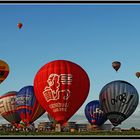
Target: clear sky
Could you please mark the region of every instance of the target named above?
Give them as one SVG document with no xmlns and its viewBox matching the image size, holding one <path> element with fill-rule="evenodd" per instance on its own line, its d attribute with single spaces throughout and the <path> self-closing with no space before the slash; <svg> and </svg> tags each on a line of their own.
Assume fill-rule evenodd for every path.
<svg viewBox="0 0 140 140">
<path fill-rule="evenodd" d="M 18 91 L 23 87 L 29 85 L 33 85 L 33 81 L 36 73 L 43 65 L 53 60 L 62 59 L 68 60 L 76 63 L 85 69 L 90 79 L 90 91 L 88 97 L 78 112 L 83 112 L 85 105 L 92 100 L 98 100 L 100 91 L 105 84 L 114 80 L 124 80 L 130 82 L 137 90 L 140 94 L 140 80 L 135 76 L 135 72 L 140 71 L 140 5 L 131 4 L 57 4 L 10 4 L 0 4 L 0 58 L 8 63 L 10 68 L 10 72 L 7 78 L 0 86 L 0 95 L 12 90 Z M 112 61 L 121 61 L 122 65 L 117 73 L 112 67 Z M 23 27 L 20 31 L 17 27 L 18 22 L 23 22 Z M 140 117 L 140 113 L 138 107 L 131 118 L 136 114 Z"/>
</svg>

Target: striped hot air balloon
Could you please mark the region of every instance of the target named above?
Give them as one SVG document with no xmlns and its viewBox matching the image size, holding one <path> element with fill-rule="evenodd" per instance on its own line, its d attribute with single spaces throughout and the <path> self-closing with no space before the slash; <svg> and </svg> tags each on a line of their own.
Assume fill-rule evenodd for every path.
<svg viewBox="0 0 140 140">
<path fill-rule="evenodd" d="M 120 124 L 132 114 L 135 110 L 138 104 L 139 100 L 139 96 L 137 91 L 135 87 L 129 83 L 125 81 L 119 80 L 115 80 L 117 81 L 113 81 L 105 85 L 102 89 L 100 93 L 100 101 L 102 109 L 106 114 L 108 118 L 114 126 L 116 126 Z"/>
<path fill-rule="evenodd" d="M 11 91 L 7 93 L 6 93 L 0 97 L 0 112 L 1 116 L 7 120 L 9 122 L 14 125 L 15 125 L 20 122 L 20 118 L 16 110 L 16 103 L 15 99 L 16 101 L 16 96 L 17 92 L 15 91 Z"/>
</svg>

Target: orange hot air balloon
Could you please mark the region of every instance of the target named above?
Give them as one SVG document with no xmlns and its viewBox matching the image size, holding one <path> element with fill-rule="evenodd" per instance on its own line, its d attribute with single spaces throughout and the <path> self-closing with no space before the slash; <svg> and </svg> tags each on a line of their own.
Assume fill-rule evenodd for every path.
<svg viewBox="0 0 140 140">
<path fill-rule="evenodd" d="M 21 22 L 17 24 L 18 28 L 21 29 L 23 25 Z"/>
<path fill-rule="evenodd" d="M 135 74 L 137 77 L 138 79 L 140 76 L 140 72 L 136 72 L 136 74 Z"/>
<path fill-rule="evenodd" d="M 9 73 L 9 67 L 7 63 L 5 61 L 1 60 L 0 61 L 0 84 L 6 79 Z"/>
<path fill-rule="evenodd" d="M 54 120 L 63 125 L 64 124 L 70 119 L 81 106 L 83 104 L 87 97 L 89 92 L 90 82 L 87 74 L 84 69 L 80 66 L 72 62 L 65 60 L 55 60 L 44 65 L 37 73 L 34 79 L 34 88 L 36 96 L 36 97 L 42 106 L 50 115 Z"/>
<path fill-rule="evenodd" d="M 121 62 L 117 61 L 113 61 L 115 62 L 112 62 L 112 67 L 117 71 L 118 71 L 121 65 Z"/>
</svg>

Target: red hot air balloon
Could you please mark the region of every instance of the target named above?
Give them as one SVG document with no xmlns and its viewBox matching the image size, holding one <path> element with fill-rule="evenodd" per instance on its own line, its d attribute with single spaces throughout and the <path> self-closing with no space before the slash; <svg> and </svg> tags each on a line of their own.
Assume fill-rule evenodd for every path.
<svg viewBox="0 0 140 140">
<path fill-rule="evenodd" d="M 56 60 L 51 62 L 50 62 L 42 67 L 37 73 L 34 80 L 34 88 L 36 96 L 36 97 L 44 109 L 59 123 L 63 125 L 64 124 L 68 121 L 81 106 L 87 98 L 89 91 L 90 82 L 87 73 L 78 65 L 72 62 L 65 60 Z"/>
<path fill-rule="evenodd" d="M 112 62 L 112 67 L 117 71 L 118 71 L 121 65 L 121 62 L 117 61 L 113 61 L 115 62 Z"/>
<path fill-rule="evenodd" d="M 140 76 L 140 72 L 136 72 L 135 74 L 137 77 L 138 79 Z"/>
<path fill-rule="evenodd" d="M 23 25 L 22 23 L 18 23 L 17 25 L 19 29 L 21 29 Z"/>
</svg>

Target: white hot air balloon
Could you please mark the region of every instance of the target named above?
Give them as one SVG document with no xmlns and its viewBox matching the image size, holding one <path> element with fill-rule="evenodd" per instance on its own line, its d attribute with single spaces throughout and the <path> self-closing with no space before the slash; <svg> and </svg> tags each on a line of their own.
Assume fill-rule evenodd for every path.
<svg viewBox="0 0 140 140">
<path fill-rule="evenodd" d="M 138 104 L 139 100 L 139 96 L 137 91 L 135 87 L 129 83 L 125 81 L 119 80 L 115 81 L 113 81 L 105 85 L 102 89 L 99 96 L 102 109 L 105 113 L 106 113 L 107 117 L 114 126 L 116 126 L 120 124 L 132 114 L 135 110 Z"/>
</svg>

